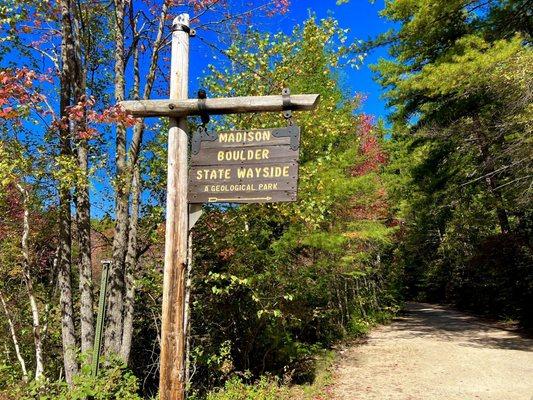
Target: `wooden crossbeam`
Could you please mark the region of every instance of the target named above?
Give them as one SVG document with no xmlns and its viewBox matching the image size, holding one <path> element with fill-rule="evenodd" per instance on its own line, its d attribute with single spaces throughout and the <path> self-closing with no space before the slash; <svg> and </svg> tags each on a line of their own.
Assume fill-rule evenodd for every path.
<svg viewBox="0 0 533 400">
<path fill-rule="evenodd" d="M 290 102 L 284 106 L 283 95 L 240 97 L 203 99 L 167 100 L 136 100 L 122 101 L 120 104 L 125 110 L 129 114 L 135 117 L 170 117 L 175 118 L 206 113 L 212 115 L 261 112 L 277 112 L 285 110 L 300 111 L 308 111 L 316 108 L 320 96 L 317 94 L 302 94 L 298 95 L 290 95 Z"/>
</svg>

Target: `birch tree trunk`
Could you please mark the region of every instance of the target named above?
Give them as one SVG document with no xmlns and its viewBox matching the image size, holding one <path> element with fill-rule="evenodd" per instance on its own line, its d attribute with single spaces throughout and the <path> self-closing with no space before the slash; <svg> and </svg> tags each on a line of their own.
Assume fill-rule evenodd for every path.
<svg viewBox="0 0 533 400">
<path fill-rule="evenodd" d="M 0 290 L 0 301 L 2 304 L 5 315 L 8 323 L 11 336 L 14 346 L 17 358 L 21 367 L 23 379 L 24 383 L 28 381 L 28 376 L 25 362 L 22 356 L 19 345 L 14 324 L 12 319 L 7 308 L 7 304 L 6 303 L 2 292 Z"/>
<path fill-rule="evenodd" d="M 34 292 L 32 279 L 30 269 L 30 260 L 29 237 L 30 232 L 29 213 L 29 194 L 27 189 L 21 183 L 17 183 L 16 185 L 22 196 L 23 202 L 23 232 L 21 242 L 23 261 L 23 271 L 24 279 L 27 290 L 32 316 L 32 327 L 35 350 L 36 361 L 35 376 L 36 381 L 43 376 L 44 371 L 42 347 L 41 334 L 41 330 L 39 314 L 37 303 Z"/>
</svg>

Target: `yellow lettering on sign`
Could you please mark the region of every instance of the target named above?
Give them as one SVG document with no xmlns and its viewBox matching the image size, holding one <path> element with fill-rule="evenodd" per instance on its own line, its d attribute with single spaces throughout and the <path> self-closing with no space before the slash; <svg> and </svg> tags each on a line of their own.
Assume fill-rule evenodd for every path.
<svg viewBox="0 0 533 400">
<path fill-rule="evenodd" d="M 277 190 L 278 188 L 278 183 L 267 183 L 263 184 L 259 184 L 259 190 Z"/>
<path fill-rule="evenodd" d="M 265 167 L 247 168 L 245 167 L 237 169 L 237 177 L 240 179 L 273 178 L 289 177 L 289 171 L 290 167 L 288 164 L 284 166 L 275 166 Z"/>
<path fill-rule="evenodd" d="M 226 184 L 219 185 L 204 185 L 204 192 L 216 193 L 235 192 L 242 192 L 240 191 L 248 192 L 252 192 L 258 190 L 254 184 L 232 184 L 230 185 Z M 259 190 L 263 190 L 260 187 Z M 268 185 L 273 185 L 272 183 Z M 276 186 L 277 188 L 277 183 Z"/>
<path fill-rule="evenodd" d="M 220 168 L 218 169 L 200 169 L 196 171 L 196 180 L 209 180 L 224 179 L 228 180 L 231 179 L 231 169 L 225 168 L 227 169 Z"/>
<path fill-rule="evenodd" d="M 217 161 L 241 161 L 260 160 L 264 160 L 269 159 L 270 155 L 270 149 L 250 149 L 246 150 L 225 150 L 217 152 Z"/>
<path fill-rule="evenodd" d="M 249 143 L 265 141 L 270 141 L 272 136 L 270 130 L 258 130 L 254 131 L 242 131 L 226 132 L 222 132 L 218 134 L 218 139 L 220 143 L 238 143 L 245 142 Z"/>
</svg>

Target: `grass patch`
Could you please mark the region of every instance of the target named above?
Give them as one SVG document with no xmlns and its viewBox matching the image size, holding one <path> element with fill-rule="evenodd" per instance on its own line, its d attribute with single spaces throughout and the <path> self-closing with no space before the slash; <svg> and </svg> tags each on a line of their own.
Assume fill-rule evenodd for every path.
<svg viewBox="0 0 533 400">
<path fill-rule="evenodd" d="M 361 314 L 352 315 L 350 320 L 347 326 L 347 332 L 350 337 L 355 338 L 361 337 L 367 335 L 372 328 L 378 325 L 390 323 L 389 322 L 393 319 L 396 314 L 398 310 L 394 309 L 385 309 L 383 310 L 375 311 L 364 316 L 360 315 Z"/>
<path fill-rule="evenodd" d="M 313 382 L 309 384 L 299 385 L 295 385 L 287 388 L 287 395 L 286 399 L 298 399 L 307 400 L 318 399 L 327 395 L 328 388 L 333 382 L 333 375 L 332 371 L 336 356 L 335 352 L 331 350 L 323 350 L 318 356 L 315 369 L 315 378 Z"/>
<path fill-rule="evenodd" d="M 207 397 L 207 400 L 313 400 L 321 398 L 328 395 L 327 390 L 333 379 L 332 372 L 332 368 L 335 358 L 335 352 L 330 350 L 323 350 L 317 354 L 315 366 L 315 378 L 313 382 L 309 384 L 299 385 L 283 385 L 278 378 L 264 377 L 252 384 L 246 384 L 240 377 L 235 377 L 227 381 L 223 389 L 210 393 Z"/>
</svg>

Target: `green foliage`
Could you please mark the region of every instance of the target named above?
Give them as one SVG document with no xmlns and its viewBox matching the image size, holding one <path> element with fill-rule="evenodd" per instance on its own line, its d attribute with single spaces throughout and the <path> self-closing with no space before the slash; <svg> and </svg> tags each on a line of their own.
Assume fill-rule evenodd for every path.
<svg viewBox="0 0 533 400">
<path fill-rule="evenodd" d="M 388 323 L 398 311 L 398 307 L 385 308 L 387 309 L 371 311 L 370 314 L 364 315 L 358 312 L 352 315 L 348 324 L 347 329 L 350 336 L 354 337 L 358 337 L 365 336 L 374 326 Z"/>
<path fill-rule="evenodd" d="M 284 382 L 270 376 L 268 377 L 264 376 L 255 382 L 247 383 L 247 375 L 243 378 L 235 376 L 228 380 L 222 389 L 217 390 L 208 394 L 207 400 L 223 400 L 227 399 L 248 400 L 266 399 L 287 400 L 293 399 L 306 400 L 312 400 L 321 398 L 328 395 L 328 388 L 331 384 L 333 380 L 332 370 L 335 359 L 335 353 L 332 351 L 323 351 L 317 355 L 316 363 L 313 366 L 314 378 L 312 384 L 294 385 L 288 385 L 286 381 Z M 284 379 L 290 379 L 290 370 L 287 370 Z"/>
<path fill-rule="evenodd" d="M 356 115 L 360 97 L 342 90 L 338 77 L 339 67 L 360 65 L 364 57 L 354 52 L 355 46 L 347 42 L 347 32 L 332 18 L 318 21 L 312 18 L 289 35 L 252 32 L 234 41 L 227 54 L 241 61 L 211 68 L 205 84 L 211 96 L 280 94 L 282 87 L 290 87 L 293 93 L 320 93 L 320 107 L 311 113 L 295 113 L 294 120 L 302 129 L 299 202 L 291 204 L 207 207 L 194 232 L 194 267 L 192 275 L 191 378 L 191 393 L 204 398 L 211 389 L 226 387 L 210 398 L 315 398 L 331 374 L 314 372 L 318 354 L 361 324 L 370 324 L 374 315 L 395 303 L 394 273 L 389 262 L 395 227 L 382 174 L 386 156 L 382 150 L 383 129 L 373 124 L 368 116 Z M 134 342 L 130 360 L 133 373 L 114 361 L 96 378 L 92 378 L 85 362 L 71 389 L 56 379 L 61 373 L 60 313 L 55 286 L 58 265 L 54 263 L 58 226 L 53 202 L 58 188 L 73 189 L 86 181 L 73 155 L 57 155 L 55 131 L 37 139 L 48 145 L 45 150 L 34 142 L 27 149 L 5 139 L 0 150 L 0 184 L 0 224 L 2 268 L 2 286 L 9 293 L 8 306 L 14 315 L 22 351 L 30 371 L 33 363 L 31 320 L 24 291 L 20 290 L 20 199 L 13 185 L 23 181 L 31 191 L 31 264 L 35 271 L 35 289 L 47 331 L 43 336 L 48 380 L 19 384 L 21 377 L 11 347 L 2 350 L 0 388 L 8 399 L 137 399 L 140 391 L 153 395 L 157 382 L 158 330 L 162 279 L 161 275 L 166 164 L 166 135 L 157 135 L 145 148 L 142 160 L 143 190 L 151 192 L 141 211 L 138 246 L 143 254 L 135 281 L 136 292 Z M 102 40 L 83 44 L 87 65 L 101 65 L 104 71 L 110 53 L 106 19 L 91 11 L 85 20 L 87 33 L 102 32 Z M 215 129 L 244 129 L 281 126 L 287 123 L 280 115 L 234 115 L 214 120 Z M 108 216 L 100 221 L 92 220 L 94 261 L 109 252 L 107 240 L 115 222 Z M 105 90 L 108 72 L 97 72 L 87 83 L 103 105 L 110 102 Z M 107 164 L 102 155 L 105 148 L 91 139 L 90 166 L 100 173 L 90 177 L 94 183 Z M 0 128 L 13 133 L 13 126 L 4 123 Z M 1 338 L 11 345 L 10 338 L 0 330 Z M 291 383 L 305 384 L 294 388 L 284 386 Z M 134 372 L 144 384 L 141 390 Z M 53 189 L 49 192 L 40 192 L 46 186 Z M 80 299 L 74 294 L 75 308 Z"/>
<path fill-rule="evenodd" d="M 217 392 L 211 393 L 207 396 L 207 400 L 276 400 L 284 398 L 282 391 L 277 382 L 263 377 L 258 382 L 253 385 L 244 384 L 241 379 L 235 377 L 229 380 L 225 384 L 224 389 Z"/>
<path fill-rule="evenodd" d="M 390 104 L 394 108 L 392 141 L 385 146 L 392 157 L 385 176 L 391 197 L 396 200 L 396 213 L 403 221 L 395 256 L 405 275 L 408 296 L 440 301 L 451 301 L 461 306 L 499 316 L 520 318 L 524 323 L 533 320 L 525 305 L 531 297 L 532 269 L 519 267 L 530 263 L 531 227 L 532 115 L 530 95 L 533 84 L 533 53 L 530 46 L 531 26 L 523 11 L 527 1 L 442 1 L 414 0 L 387 3 L 383 15 L 399 24 L 399 28 L 380 37 L 375 43 L 390 42 L 392 59 L 380 61 L 376 68 Z M 499 253 L 508 254 L 507 261 L 493 253 L 488 243 Z"/>
<path fill-rule="evenodd" d="M 121 362 L 117 361 L 111 361 L 107 367 L 102 369 L 97 377 L 92 377 L 90 365 L 85 364 L 78 375 L 74 379 L 73 385 L 70 389 L 64 381 L 52 381 L 46 380 L 32 381 L 28 383 L 10 387 L 8 391 L 0 394 L 7 396 L 8 399 L 32 400 L 36 399 L 43 400 L 83 400 L 89 398 L 96 400 L 141 400 L 142 398 L 137 393 L 139 388 L 137 379 L 132 373 L 127 370 Z"/>
</svg>

